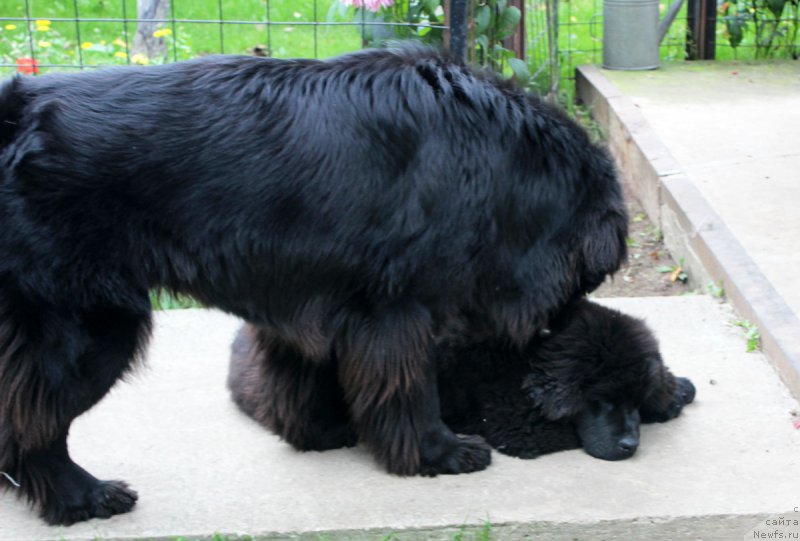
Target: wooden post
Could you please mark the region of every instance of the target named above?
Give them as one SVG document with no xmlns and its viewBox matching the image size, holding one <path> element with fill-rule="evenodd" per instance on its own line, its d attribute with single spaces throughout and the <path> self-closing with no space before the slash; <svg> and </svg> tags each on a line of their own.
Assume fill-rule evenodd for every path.
<svg viewBox="0 0 800 541">
<path fill-rule="evenodd" d="M 686 44 L 687 60 L 710 60 L 715 59 L 716 33 L 716 14 L 717 4 L 716 0 L 688 0 L 687 11 L 687 29 Z"/>
<path fill-rule="evenodd" d="M 509 0 L 507 5 L 517 7 L 520 11 L 521 15 L 519 27 L 512 36 L 504 40 L 504 47 L 514 52 L 515 57 L 524 60 L 526 57 L 526 30 L 525 19 L 526 15 L 525 4 L 525 0 Z"/>
</svg>

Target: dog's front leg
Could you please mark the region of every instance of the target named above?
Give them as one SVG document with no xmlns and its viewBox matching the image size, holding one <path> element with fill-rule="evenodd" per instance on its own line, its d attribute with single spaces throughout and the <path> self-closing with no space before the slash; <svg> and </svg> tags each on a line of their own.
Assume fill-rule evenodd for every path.
<svg viewBox="0 0 800 541">
<path fill-rule="evenodd" d="M 431 317 L 427 310 L 416 304 L 402 304 L 369 316 L 352 317 L 338 348 L 340 366 L 339 376 L 360 441 L 366 443 L 389 472 L 401 475 L 429 475 L 466 473 L 485 469 L 491 461 L 490 448 L 480 436 L 457 436 L 442 422 L 436 380 L 436 370 L 432 355 L 433 338 Z"/>
</svg>

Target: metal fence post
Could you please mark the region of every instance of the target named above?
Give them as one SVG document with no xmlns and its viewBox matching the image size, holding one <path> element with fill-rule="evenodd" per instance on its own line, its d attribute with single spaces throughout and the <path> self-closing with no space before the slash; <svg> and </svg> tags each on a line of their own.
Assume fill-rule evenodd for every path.
<svg viewBox="0 0 800 541">
<path fill-rule="evenodd" d="M 716 0 L 688 0 L 687 13 L 686 51 L 688 60 L 715 60 L 716 32 L 716 16 L 717 4 Z"/>
<path fill-rule="evenodd" d="M 450 53 L 452 57 L 462 63 L 466 61 L 467 41 L 467 0 L 450 0 L 448 13 L 449 17 L 449 39 L 447 45 Z"/>
</svg>

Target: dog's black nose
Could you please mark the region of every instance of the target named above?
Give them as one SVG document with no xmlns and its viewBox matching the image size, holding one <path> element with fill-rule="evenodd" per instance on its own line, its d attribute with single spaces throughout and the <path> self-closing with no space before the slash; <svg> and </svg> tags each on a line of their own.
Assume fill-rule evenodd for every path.
<svg viewBox="0 0 800 541">
<path fill-rule="evenodd" d="M 633 455 L 636 451 L 638 447 L 638 439 L 632 436 L 625 436 L 618 441 L 618 446 L 621 451 L 629 456 Z"/>
</svg>

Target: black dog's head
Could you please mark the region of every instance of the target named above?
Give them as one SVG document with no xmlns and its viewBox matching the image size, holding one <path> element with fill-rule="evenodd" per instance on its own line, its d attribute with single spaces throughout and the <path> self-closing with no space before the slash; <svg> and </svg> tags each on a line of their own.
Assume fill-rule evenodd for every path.
<svg viewBox="0 0 800 541">
<path fill-rule="evenodd" d="M 553 321 L 552 334 L 532 345 L 527 357 L 530 361 L 530 372 L 524 382 L 524 389 L 545 418 L 552 421 L 571 421 L 585 450 L 592 456 L 608 460 L 626 459 L 634 454 L 639 444 L 639 426 L 641 422 L 662 422 L 676 417 L 684 405 L 693 401 L 696 389 L 687 378 L 675 378 L 664 365 L 654 336 L 642 321 L 585 300 L 580 300 Z"/>
</svg>

